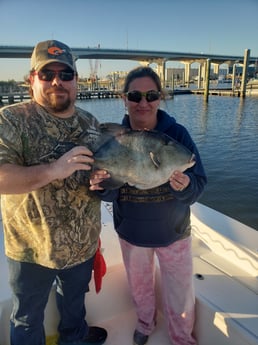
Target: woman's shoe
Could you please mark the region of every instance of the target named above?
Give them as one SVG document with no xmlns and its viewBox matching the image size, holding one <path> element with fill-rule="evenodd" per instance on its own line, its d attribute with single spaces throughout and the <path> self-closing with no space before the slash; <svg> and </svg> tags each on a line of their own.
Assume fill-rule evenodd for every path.
<svg viewBox="0 0 258 345">
<path fill-rule="evenodd" d="M 133 338 L 134 342 L 134 345 L 143 345 L 147 343 L 148 339 L 148 335 L 146 335 L 142 333 L 137 330 L 135 330 Z"/>
</svg>

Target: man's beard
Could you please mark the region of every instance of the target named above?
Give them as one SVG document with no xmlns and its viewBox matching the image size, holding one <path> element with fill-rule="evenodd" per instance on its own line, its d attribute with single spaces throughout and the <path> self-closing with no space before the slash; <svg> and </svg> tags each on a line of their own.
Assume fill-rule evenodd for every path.
<svg viewBox="0 0 258 345">
<path fill-rule="evenodd" d="M 48 104 L 48 108 L 52 109 L 55 113 L 62 112 L 68 109 L 72 103 L 70 97 L 57 96 L 55 93 L 48 93 L 48 98 L 47 96 Z M 62 91 L 64 91 L 63 88 Z"/>
</svg>

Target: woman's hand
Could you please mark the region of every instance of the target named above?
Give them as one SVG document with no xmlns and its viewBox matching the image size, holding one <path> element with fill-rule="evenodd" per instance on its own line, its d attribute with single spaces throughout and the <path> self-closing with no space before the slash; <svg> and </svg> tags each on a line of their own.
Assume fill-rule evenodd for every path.
<svg viewBox="0 0 258 345">
<path fill-rule="evenodd" d="M 89 189 L 93 191 L 96 190 L 103 190 L 104 188 L 99 185 L 102 181 L 108 178 L 110 178 L 110 174 L 108 174 L 106 170 L 96 170 L 91 174 L 90 181 L 90 187 Z"/>
<path fill-rule="evenodd" d="M 187 188 L 190 183 L 190 179 L 188 175 L 185 174 L 178 170 L 175 170 L 172 174 L 169 180 L 170 182 L 171 187 L 176 191 L 182 191 L 186 188 Z"/>
</svg>

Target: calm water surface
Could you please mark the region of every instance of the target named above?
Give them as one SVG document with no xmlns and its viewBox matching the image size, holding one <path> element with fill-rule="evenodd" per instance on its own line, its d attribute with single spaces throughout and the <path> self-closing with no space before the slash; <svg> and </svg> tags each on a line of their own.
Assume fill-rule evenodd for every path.
<svg viewBox="0 0 258 345">
<path fill-rule="evenodd" d="M 174 117 L 180 123 L 186 126 L 198 148 L 208 177 L 208 184 L 203 195 L 199 201 L 204 204 L 236 219 L 258 230 L 258 97 L 248 97 L 243 100 L 239 98 L 230 97 L 210 96 L 208 104 L 203 101 L 203 96 L 189 95 L 178 95 L 173 99 L 164 101 L 160 106 Z M 120 123 L 125 111 L 122 99 L 103 99 L 101 100 L 92 100 L 78 101 L 77 105 L 94 114 L 102 122 L 110 121 Z"/>
</svg>

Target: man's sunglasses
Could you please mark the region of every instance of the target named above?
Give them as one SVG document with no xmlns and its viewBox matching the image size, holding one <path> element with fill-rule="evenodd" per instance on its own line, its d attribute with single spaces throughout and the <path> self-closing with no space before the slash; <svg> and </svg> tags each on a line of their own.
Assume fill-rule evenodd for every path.
<svg viewBox="0 0 258 345">
<path fill-rule="evenodd" d="M 53 80 L 57 75 L 59 79 L 63 81 L 70 81 L 74 79 L 74 77 L 75 73 L 71 70 L 67 71 L 58 71 L 46 70 L 42 70 L 40 71 L 32 73 L 35 75 L 38 75 L 39 80 L 48 82 L 53 81 Z"/>
<path fill-rule="evenodd" d="M 142 92 L 134 90 L 134 91 L 127 92 L 126 95 L 128 100 L 133 102 L 138 103 L 141 101 L 143 96 L 145 97 L 147 102 L 153 102 L 159 99 L 160 97 L 160 93 L 159 91 L 151 90 L 146 92 Z"/>
</svg>

